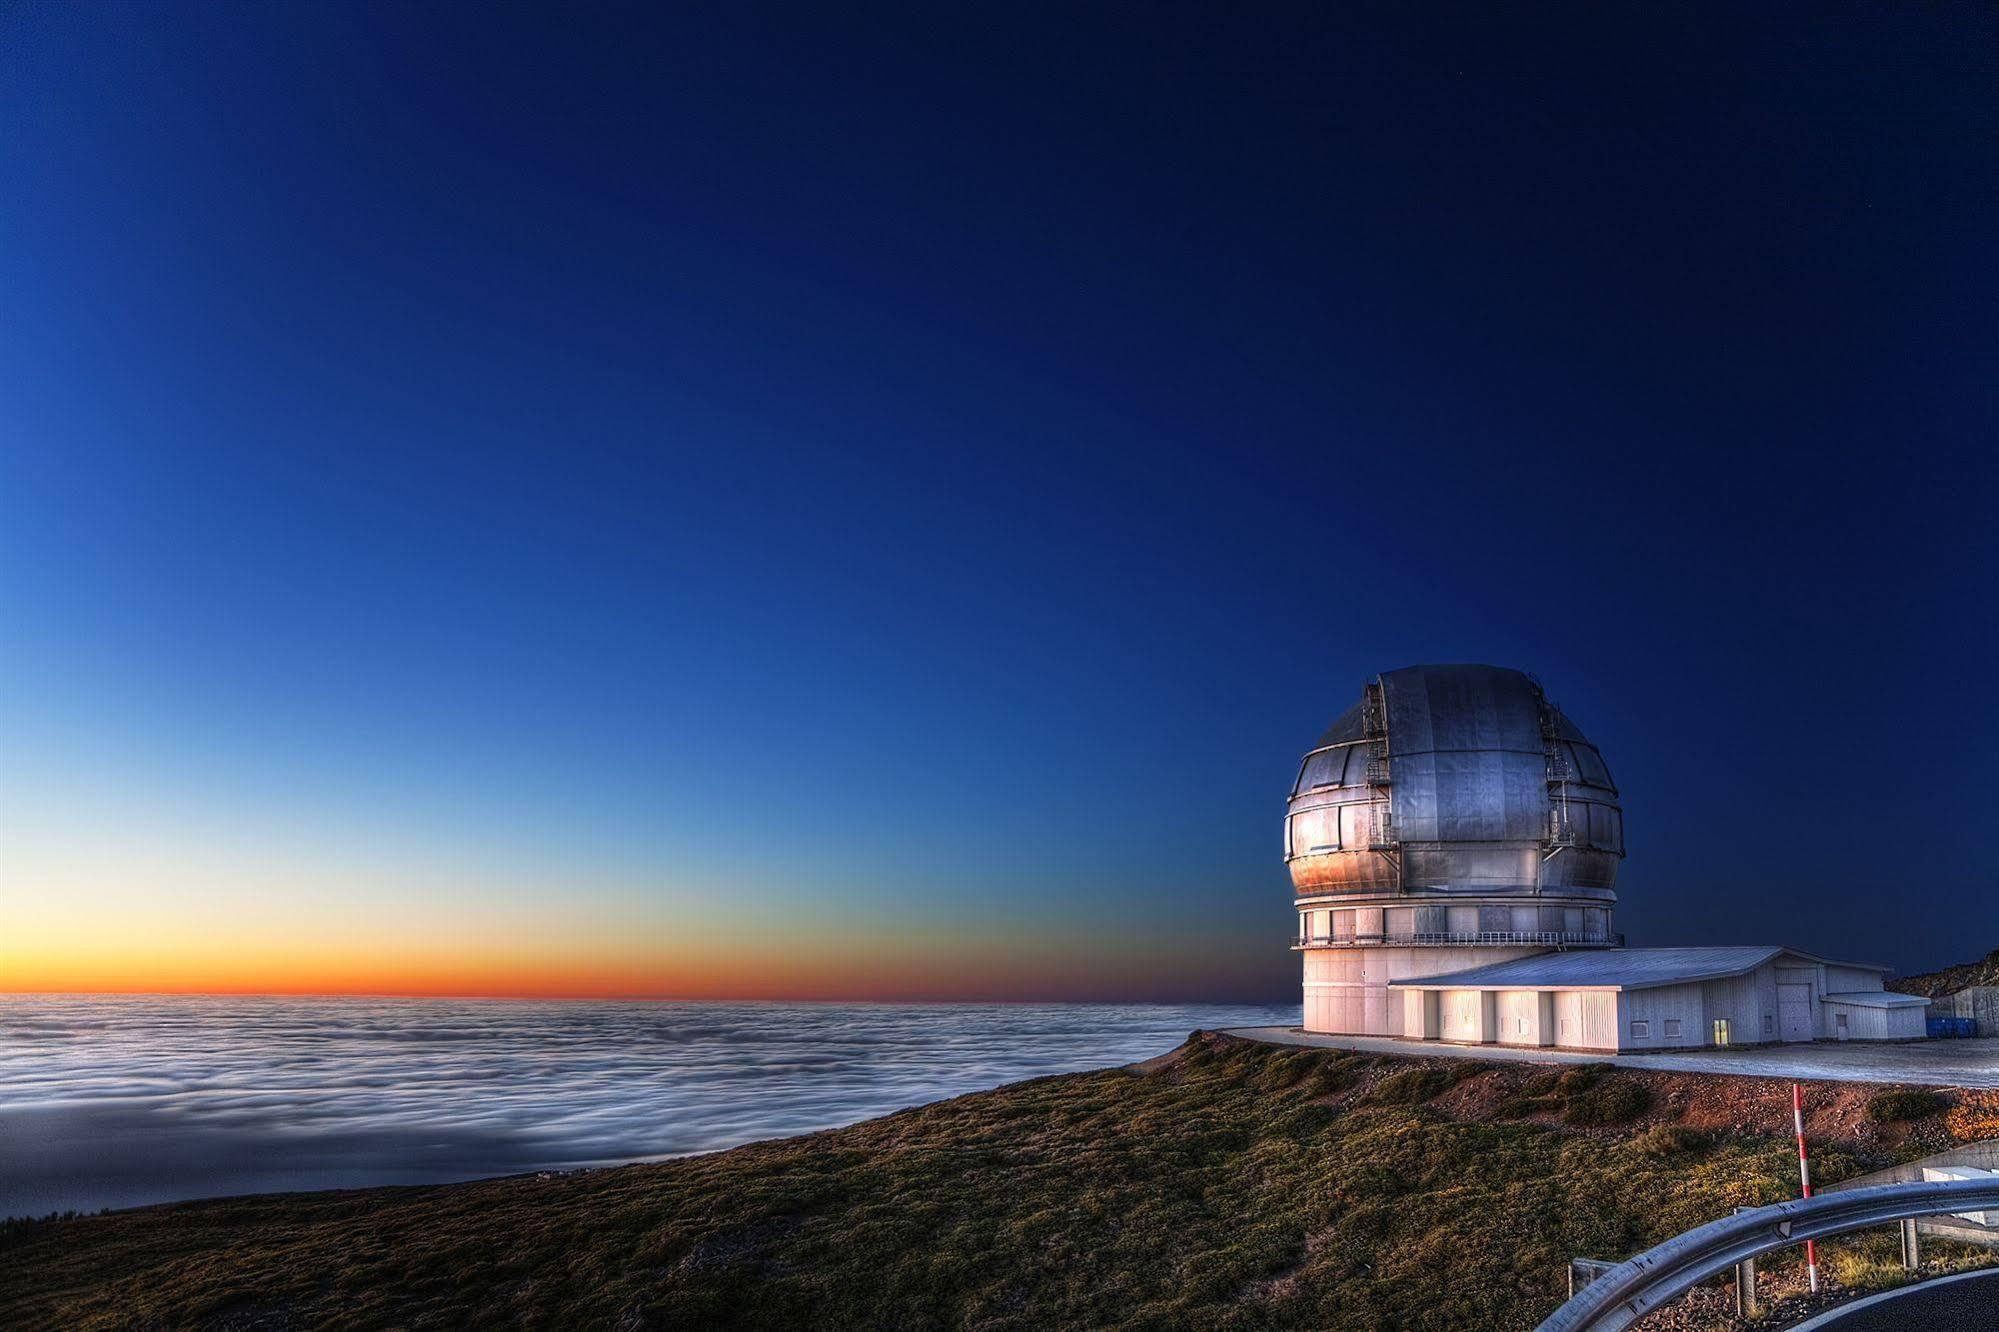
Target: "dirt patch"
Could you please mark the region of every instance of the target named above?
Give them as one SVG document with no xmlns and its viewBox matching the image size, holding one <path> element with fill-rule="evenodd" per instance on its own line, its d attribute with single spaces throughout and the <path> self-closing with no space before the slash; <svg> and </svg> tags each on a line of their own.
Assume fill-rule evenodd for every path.
<svg viewBox="0 0 1999 1332">
<path fill-rule="evenodd" d="M 1186 1059 L 1187 1046 L 1184 1044 L 1166 1053 L 1148 1059 L 1123 1066 L 1124 1071 L 1142 1076 L 1168 1075 Z"/>
<path fill-rule="evenodd" d="M 1429 1104 L 1439 1112 L 1459 1121 L 1486 1121 L 1500 1118 L 1499 1108 L 1521 1098 L 1523 1085 L 1534 1075 L 1560 1071 L 1560 1066 L 1526 1064 L 1511 1068 L 1494 1065 L 1480 1065 L 1477 1072 L 1448 1090 Z"/>
</svg>

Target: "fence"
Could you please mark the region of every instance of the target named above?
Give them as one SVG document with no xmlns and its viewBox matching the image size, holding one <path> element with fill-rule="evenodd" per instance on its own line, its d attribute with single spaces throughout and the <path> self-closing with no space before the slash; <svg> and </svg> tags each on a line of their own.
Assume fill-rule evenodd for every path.
<svg viewBox="0 0 1999 1332">
<path fill-rule="evenodd" d="M 1482 931 L 1478 932 L 1424 932 L 1401 934 L 1374 934 L 1302 936 L 1291 941 L 1295 947 L 1420 946 L 1496 946 L 1518 945 L 1552 947 L 1584 946 L 1593 947 L 1622 947 L 1623 935 L 1614 933 L 1562 931 Z"/>
<path fill-rule="evenodd" d="M 1691 1230 L 1627 1261 L 1596 1278 L 1540 1325 L 1540 1332 L 1619 1332 L 1638 1318 L 1673 1301 L 1700 1282 L 1771 1251 L 1870 1226 L 1945 1213 L 1999 1209 L 1999 1180 L 1900 1183 L 1833 1193 L 1745 1211 Z"/>
</svg>

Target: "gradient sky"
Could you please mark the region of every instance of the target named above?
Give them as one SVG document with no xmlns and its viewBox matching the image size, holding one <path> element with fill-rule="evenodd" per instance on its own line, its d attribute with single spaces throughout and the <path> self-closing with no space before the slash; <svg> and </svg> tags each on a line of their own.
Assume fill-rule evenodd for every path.
<svg viewBox="0 0 1999 1332">
<path fill-rule="evenodd" d="M 207 4 L 9 6 L 0 18 L 0 987 L 798 996 L 1286 999 L 1297 992 L 1280 814 L 1297 758 L 1373 672 L 1419 661 L 1482 660 L 1531 669 L 1603 749 L 1624 791 L 1629 842 L 1619 921 L 1636 943 L 1779 942 L 1921 969 L 1999 947 L 1993 528 L 1998 183 L 1990 14 L 1973 7 L 989 6 L 581 7 Z"/>
</svg>

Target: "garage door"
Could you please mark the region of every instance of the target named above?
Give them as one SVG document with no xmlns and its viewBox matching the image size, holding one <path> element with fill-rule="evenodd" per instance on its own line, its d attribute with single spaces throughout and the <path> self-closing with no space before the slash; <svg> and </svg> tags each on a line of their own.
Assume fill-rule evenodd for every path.
<svg viewBox="0 0 1999 1332">
<path fill-rule="evenodd" d="M 1810 984 L 1781 983 L 1777 986 L 1780 1036 L 1783 1041 L 1811 1041 L 1814 1036 L 1812 1016 L 1812 988 Z"/>
</svg>

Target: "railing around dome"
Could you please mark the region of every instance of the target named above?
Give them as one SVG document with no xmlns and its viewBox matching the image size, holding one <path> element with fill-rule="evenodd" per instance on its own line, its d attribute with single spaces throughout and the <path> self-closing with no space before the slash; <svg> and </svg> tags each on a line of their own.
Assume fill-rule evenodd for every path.
<svg viewBox="0 0 1999 1332">
<path fill-rule="evenodd" d="M 1573 947 L 1623 947 L 1624 936 L 1619 933 L 1564 931 L 1482 931 L 1478 932 L 1423 932 L 1407 934 L 1364 934 L 1333 936 L 1320 935 L 1296 937 L 1292 941 L 1293 949 L 1398 946 L 1539 946 L 1560 948 Z"/>
</svg>

